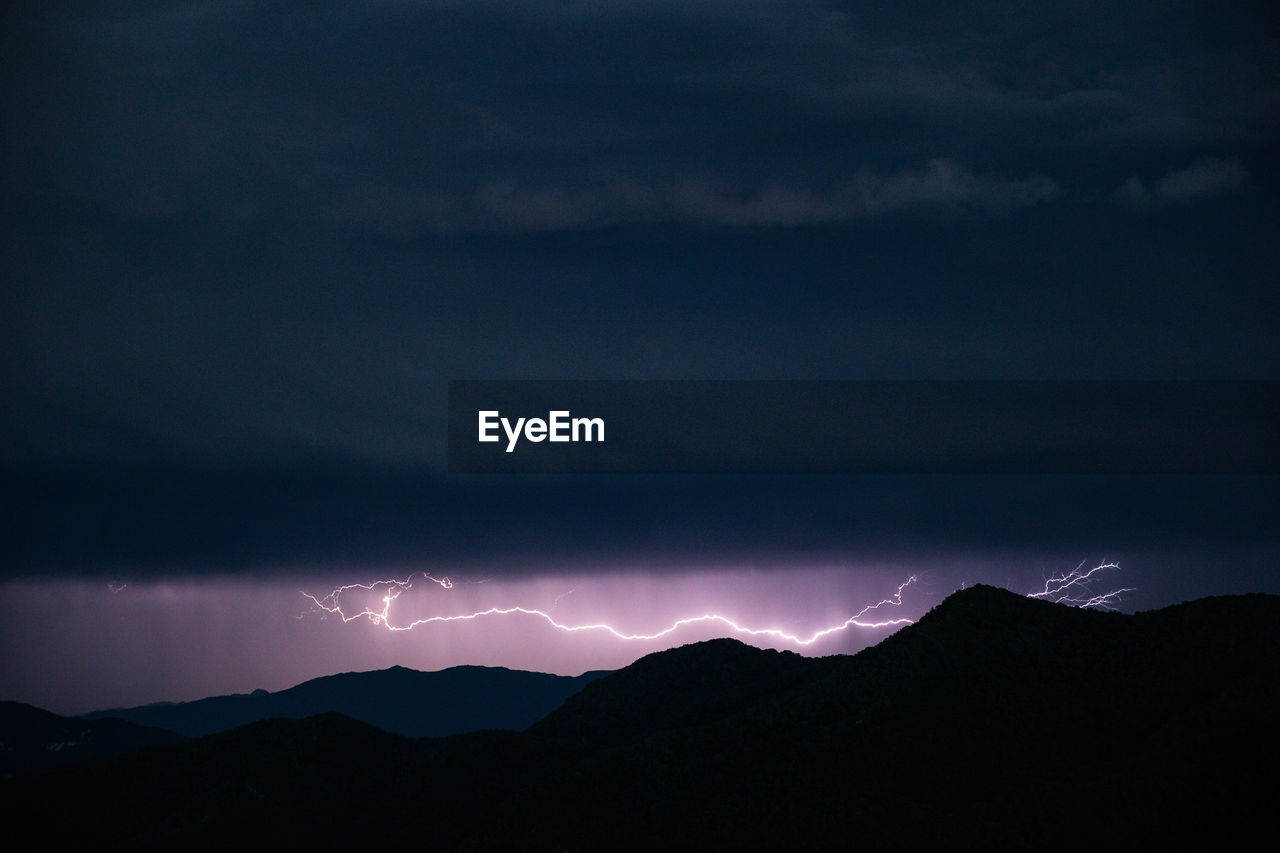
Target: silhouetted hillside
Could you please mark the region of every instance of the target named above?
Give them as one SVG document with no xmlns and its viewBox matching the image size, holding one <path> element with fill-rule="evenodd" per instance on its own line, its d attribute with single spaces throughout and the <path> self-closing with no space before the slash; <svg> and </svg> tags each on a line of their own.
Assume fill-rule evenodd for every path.
<svg viewBox="0 0 1280 853">
<path fill-rule="evenodd" d="M 328 847 L 369 842 L 431 850 L 804 849 L 1068 849 L 1082 845 L 1223 848 L 1274 831 L 1280 707 L 1280 597 L 1257 595 L 1210 599 L 1134 616 L 1079 611 L 980 586 L 953 595 L 918 622 L 858 655 L 808 659 L 721 640 L 658 653 L 597 681 L 526 732 L 489 732 L 415 741 L 383 734 L 338 717 L 264 723 L 202 739 L 51 772 L 4 789 L 5 807 L 53 824 L 52 834 L 65 840 L 159 848 L 225 847 L 245 839 Z"/>
<path fill-rule="evenodd" d="M 38 708 L 18 702 L 0 701 L 0 779 L 8 779 L 17 775 L 90 757 L 112 755 L 141 745 L 172 744 L 185 739 L 172 732 L 115 719 L 86 720 L 59 716 Z"/>
<path fill-rule="evenodd" d="M 794 653 L 758 649 L 731 639 L 718 639 L 689 645 L 645 657 L 568 698 L 562 707 L 530 728 L 537 735 L 595 748 L 696 724 L 713 723 L 769 696 L 784 694 L 798 685 L 820 662 Z"/>
<path fill-rule="evenodd" d="M 86 715 L 87 719 L 115 717 L 192 736 L 206 735 L 270 718 L 301 718 L 329 712 L 340 713 L 392 733 L 415 737 L 433 737 L 484 729 L 523 729 L 562 704 L 566 698 L 606 672 L 590 672 L 574 677 L 513 670 L 500 667 L 460 666 L 434 672 L 423 672 L 396 666 L 384 670 L 334 675 L 313 679 L 275 694 L 264 690 L 179 703 L 167 703 L 99 711 Z"/>
</svg>

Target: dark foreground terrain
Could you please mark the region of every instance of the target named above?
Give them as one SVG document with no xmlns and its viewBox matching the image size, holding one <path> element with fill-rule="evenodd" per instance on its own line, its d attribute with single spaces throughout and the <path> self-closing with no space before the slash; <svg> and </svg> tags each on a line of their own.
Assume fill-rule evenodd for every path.
<svg viewBox="0 0 1280 853">
<path fill-rule="evenodd" d="M 11 780 L 0 791 L 6 826 L 38 826 L 42 846 L 62 840 L 90 847 L 174 849 L 361 848 L 433 850 L 900 849 L 1065 849 L 1083 845 L 1250 849 L 1275 843 L 1280 750 L 1280 597 L 1254 595 L 1206 599 L 1138 615 L 1087 612 L 979 586 L 955 594 L 916 623 L 856 656 L 810 659 L 721 639 L 656 654 L 595 682 L 523 733 L 492 731 L 413 741 L 333 713 L 301 720 L 270 720 L 172 745 L 145 747 Z"/>
</svg>

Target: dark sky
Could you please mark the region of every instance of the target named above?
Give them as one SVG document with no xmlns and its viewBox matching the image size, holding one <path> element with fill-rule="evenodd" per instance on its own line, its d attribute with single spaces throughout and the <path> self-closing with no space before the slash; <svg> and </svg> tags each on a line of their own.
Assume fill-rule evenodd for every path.
<svg viewBox="0 0 1280 853">
<path fill-rule="evenodd" d="M 1211 593 L 1280 588 L 1277 484 L 1266 478 L 449 477 L 444 471 L 447 379 L 1280 379 L 1280 29 L 1267 3 L 940 2 L 840 3 L 703 0 L 387 2 L 163 2 L 40 2 L 7 6 L 2 29 L 0 470 L 5 481 L 2 531 L 10 615 L 18 581 L 257 577 L 287 568 L 449 559 L 513 579 L 569 558 L 581 565 L 746 559 L 783 571 L 792 559 L 1026 558 L 1033 574 L 1117 554 L 1148 568 L 1146 605 Z M 11 631 L 5 656 L 23 660 Z"/>
</svg>

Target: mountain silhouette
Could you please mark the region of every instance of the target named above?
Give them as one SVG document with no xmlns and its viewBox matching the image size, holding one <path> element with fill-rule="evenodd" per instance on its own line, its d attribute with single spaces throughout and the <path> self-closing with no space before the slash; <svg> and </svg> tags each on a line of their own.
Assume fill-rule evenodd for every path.
<svg viewBox="0 0 1280 853">
<path fill-rule="evenodd" d="M 85 715 L 86 719 L 117 718 L 194 737 L 211 734 L 269 718 L 300 718 L 334 711 L 390 732 L 413 737 L 435 737 L 481 729 L 523 729 L 560 705 L 565 699 L 606 672 L 590 672 L 574 677 L 513 670 L 500 667 L 460 666 L 429 673 L 397 666 L 382 670 L 340 674 L 313 679 L 275 693 L 262 690 L 179 703 L 161 703 L 130 708 L 102 710 Z"/>
<path fill-rule="evenodd" d="M 857 655 L 810 658 L 718 640 L 660 652 L 595 681 L 525 732 L 482 732 L 413 741 L 334 714 L 302 720 L 272 720 L 174 745 L 146 748 L 9 782 L 1 791 L 9 820 L 34 819 L 50 826 L 46 840 L 137 848 L 218 849 L 237 844 L 333 847 L 372 843 L 436 850 L 1042 849 L 1258 845 L 1257 833 L 1274 839 L 1280 696 L 1280 596 L 1251 595 L 1206 599 L 1135 615 L 1083 611 L 981 586 L 957 592 L 917 622 Z"/>
<path fill-rule="evenodd" d="M 36 707 L 17 702 L 0 701 L 0 779 L 7 779 L 26 773 L 87 758 L 111 755 L 142 745 L 171 744 L 185 739 L 172 732 L 115 719 L 90 720 L 62 717 Z"/>
</svg>

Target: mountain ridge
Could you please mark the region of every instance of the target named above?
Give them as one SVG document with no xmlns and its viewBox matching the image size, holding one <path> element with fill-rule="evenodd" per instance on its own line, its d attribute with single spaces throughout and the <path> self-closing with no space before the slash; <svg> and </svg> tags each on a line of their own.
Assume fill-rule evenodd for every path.
<svg viewBox="0 0 1280 853">
<path fill-rule="evenodd" d="M 81 716 L 88 720 L 115 718 L 172 731 L 193 738 L 275 717 L 302 718 L 334 710 L 389 732 L 412 737 L 435 737 L 487 728 L 522 729 L 540 719 L 588 683 L 604 675 L 606 671 L 589 671 L 577 676 L 563 676 L 497 667 L 466 665 L 426 672 L 401 666 L 320 676 L 276 692 L 262 690 L 216 696 L 191 701 L 99 710 Z"/>
<path fill-rule="evenodd" d="M 20 775 L 86 759 L 111 755 L 140 746 L 170 744 L 186 740 L 183 736 L 164 729 L 145 726 L 118 719 L 85 720 L 60 716 L 28 704 L 10 701 L 0 701 L 0 779 L 9 779 Z"/>
<path fill-rule="evenodd" d="M 998 591 L 972 588 L 952 595 L 919 620 L 857 655 L 810 659 L 721 639 L 658 652 L 596 681 L 524 732 L 482 731 L 436 739 L 408 740 L 333 715 L 261 723 L 212 736 L 55 771 L 0 789 L 15 813 L 49 819 L 65 841 L 102 840 L 109 846 L 218 848 L 248 834 L 265 843 L 344 845 L 368 838 L 362 822 L 331 817 L 378 813 L 388 803 L 423 803 L 447 821 L 379 821 L 383 841 L 437 850 L 824 849 L 853 838 L 865 849 L 1067 849 L 1081 845 L 1231 843 L 1277 828 L 1270 800 L 1280 749 L 1273 721 L 1280 712 L 1280 596 L 1227 596 L 1133 615 L 1089 612 Z M 82 804 L 75 824 L 54 820 L 69 797 Z"/>
</svg>

